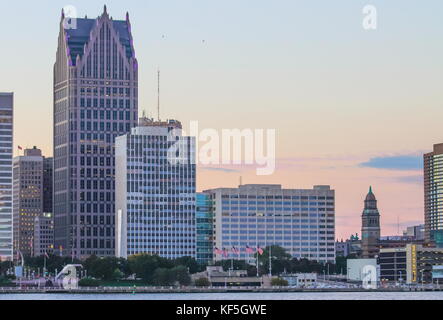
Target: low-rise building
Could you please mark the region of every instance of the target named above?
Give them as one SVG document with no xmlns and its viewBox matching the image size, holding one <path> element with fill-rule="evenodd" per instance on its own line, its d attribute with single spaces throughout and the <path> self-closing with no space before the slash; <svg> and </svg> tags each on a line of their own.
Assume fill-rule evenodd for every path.
<svg viewBox="0 0 443 320">
<path fill-rule="evenodd" d="M 222 266 L 207 266 L 206 271 L 192 275 L 192 278 L 194 281 L 200 278 L 207 278 L 213 287 L 222 287 L 245 286 L 255 286 L 270 285 L 270 281 L 265 281 L 265 277 L 249 277 L 246 270 L 234 270 L 224 271 Z"/>
<path fill-rule="evenodd" d="M 281 276 L 281 278 L 287 281 L 289 286 L 303 287 L 307 287 L 314 286 L 317 282 L 317 274 L 315 273 L 300 273 L 296 274 L 286 274 Z"/>
<path fill-rule="evenodd" d="M 437 266 L 443 266 L 443 248 L 427 247 L 415 244 L 408 244 L 402 248 L 382 248 L 378 260 L 380 267 L 380 274 L 381 280 L 387 281 L 406 282 L 407 284 L 430 283 L 433 281 L 433 269 Z"/>
</svg>

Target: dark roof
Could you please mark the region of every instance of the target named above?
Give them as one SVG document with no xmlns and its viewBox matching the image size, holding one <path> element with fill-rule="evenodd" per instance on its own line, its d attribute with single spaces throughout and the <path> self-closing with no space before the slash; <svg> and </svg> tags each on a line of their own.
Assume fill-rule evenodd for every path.
<svg viewBox="0 0 443 320">
<path fill-rule="evenodd" d="M 376 199 L 376 198 L 372 191 L 372 187 L 370 187 L 369 192 L 366 197 L 365 201 L 375 201 Z"/>
<path fill-rule="evenodd" d="M 88 43 L 90 37 L 90 33 L 96 24 L 97 19 L 90 19 L 85 18 L 81 19 L 77 19 L 77 24 L 76 29 L 67 29 L 66 32 L 68 36 L 68 43 L 69 53 L 71 57 L 73 66 L 74 64 L 75 66 L 77 54 L 82 58 L 84 47 L 84 45 Z M 125 47 L 126 51 L 126 55 L 128 59 L 134 56 L 131 44 L 131 37 L 127 21 L 121 21 L 112 21 L 115 31 L 119 34 L 121 43 Z"/>
</svg>

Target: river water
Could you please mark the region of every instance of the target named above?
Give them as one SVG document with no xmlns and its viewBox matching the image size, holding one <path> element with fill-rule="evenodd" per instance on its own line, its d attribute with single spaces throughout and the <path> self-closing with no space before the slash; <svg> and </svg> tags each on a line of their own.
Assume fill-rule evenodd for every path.
<svg viewBox="0 0 443 320">
<path fill-rule="evenodd" d="M 326 292 L 298 292 L 296 293 L 206 293 L 162 294 L 0 294 L 0 300 L 251 300 L 255 301 L 264 300 L 443 300 L 443 292 L 336 292 L 332 293 Z"/>
</svg>

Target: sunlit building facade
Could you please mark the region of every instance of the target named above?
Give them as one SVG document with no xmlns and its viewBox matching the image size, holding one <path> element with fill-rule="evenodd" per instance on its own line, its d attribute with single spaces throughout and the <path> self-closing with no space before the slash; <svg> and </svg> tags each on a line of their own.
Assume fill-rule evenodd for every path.
<svg viewBox="0 0 443 320">
<path fill-rule="evenodd" d="M 427 242 L 434 241 L 438 247 L 443 247 L 443 143 L 434 145 L 433 151 L 424 155 L 424 184 L 425 206 L 425 239 Z"/>
<path fill-rule="evenodd" d="M 13 193 L 12 172 L 13 144 L 13 93 L 0 93 L 0 261 L 12 260 L 13 254 L 13 234 L 12 227 L 13 209 L 12 191 Z"/>
<path fill-rule="evenodd" d="M 328 186 L 316 186 L 312 189 L 283 189 L 281 185 L 242 185 L 238 188 L 221 188 L 204 191 L 210 194 L 214 203 L 214 248 L 220 250 L 227 251 L 228 255 L 216 255 L 214 260 L 231 259 L 252 260 L 252 254 L 247 252 L 248 247 L 256 250 L 267 246 L 276 245 L 283 247 L 295 258 L 304 258 L 321 262 L 335 262 L 335 191 Z"/>
<path fill-rule="evenodd" d="M 143 253 L 154 254 L 171 259 L 187 256 L 195 258 L 196 247 L 195 243 L 196 229 L 195 209 L 196 177 L 195 152 L 195 138 L 182 135 L 182 127 L 180 122 L 172 120 L 163 122 L 142 118 L 138 127 L 132 129 L 131 133 L 116 138 L 116 256 L 125 258 L 132 255 Z"/>
</svg>

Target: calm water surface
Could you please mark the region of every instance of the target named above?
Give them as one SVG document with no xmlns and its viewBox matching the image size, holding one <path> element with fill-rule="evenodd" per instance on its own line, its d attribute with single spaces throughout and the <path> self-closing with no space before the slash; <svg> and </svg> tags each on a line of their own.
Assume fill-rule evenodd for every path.
<svg viewBox="0 0 443 320">
<path fill-rule="evenodd" d="M 0 294 L 0 300 L 443 300 L 443 292 L 350 292 L 328 293 L 324 292 L 314 293 L 305 293 L 199 293 L 191 294 L 187 293 L 183 294 Z"/>
</svg>

